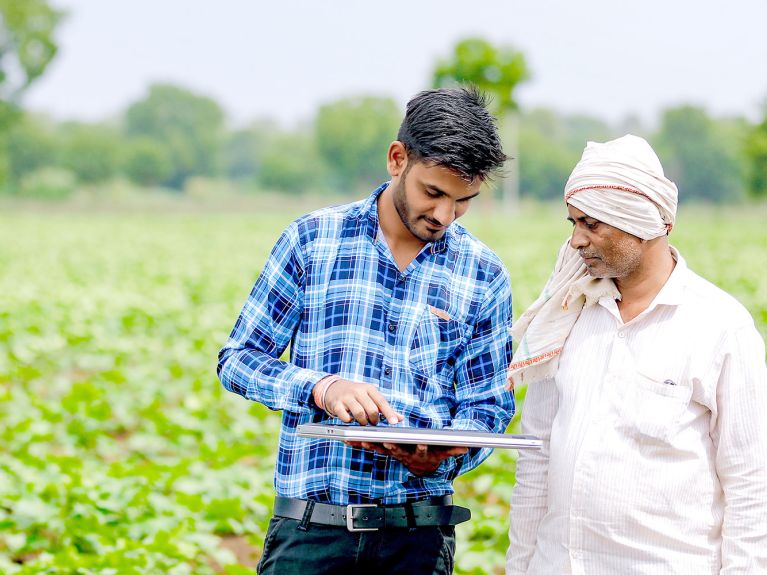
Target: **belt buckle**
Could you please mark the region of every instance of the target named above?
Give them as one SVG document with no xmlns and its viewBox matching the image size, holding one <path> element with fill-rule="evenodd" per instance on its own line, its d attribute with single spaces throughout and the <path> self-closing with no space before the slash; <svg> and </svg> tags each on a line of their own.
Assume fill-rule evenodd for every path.
<svg viewBox="0 0 767 575">
<path fill-rule="evenodd" d="M 349 532 L 354 532 L 377 531 L 380 529 L 376 527 L 368 528 L 358 528 L 354 526 L 353 509 L 356 508 L 361 508 L 365 507 L 370 508 L 376 508 L 379 506 L 376 504 L 348 504 L 346 507 L 346 527 Z"/>
</svg>

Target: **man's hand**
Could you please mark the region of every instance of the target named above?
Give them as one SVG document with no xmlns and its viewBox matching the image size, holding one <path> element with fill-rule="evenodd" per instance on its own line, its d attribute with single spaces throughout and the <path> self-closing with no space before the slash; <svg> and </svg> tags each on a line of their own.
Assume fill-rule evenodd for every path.
<svg viewBox="0 0 767 575">
<path fill-rule="evenodd" d="M 325 396 L 325 407 L 328 412 L 347 424 L 355 420 L 362 425 L 377 425 L 379 421 L 379 415 L 383 415 L 390 425 L 404 420 L 403 416 L 395 412 L 391 406 L 375 386 L 367 384 L 340 379 L 329 387 Z"/>
<path fill-rule="evenodd" d="M 421 445 L 411 445 L 387 443 L 347 442 L 350 446 L 359 447 L 374 451 L 379 454 L 391 456 L 404 464 L 413 475 L 422 476 L 434 473 L 442 461 L 449 457 L 462 455 L 468 452 L 468 447 L 449 447 Z"/>
</svg>

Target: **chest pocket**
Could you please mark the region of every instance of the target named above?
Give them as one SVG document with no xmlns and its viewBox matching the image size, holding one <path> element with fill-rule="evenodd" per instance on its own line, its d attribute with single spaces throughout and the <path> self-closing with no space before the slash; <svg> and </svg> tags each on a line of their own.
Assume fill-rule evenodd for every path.
<svg viewBox="0 0 767 575">
<path fill-rule="evenodd" d="M 416 372 L 427 377 L 440 374 L 448 366 L 452 366 L 465 345 L 471 330 L 468 324 L 450 318 L 447 313 L 429 305 L 423 305 L 416 322 L 416 328 L 412 339 L 410 343 L 409 358 L 410 367 Z"/>
<path fill-rule="evenodd" d="M 679 430 L 681 418 L 688 407 L 692 393 L 692 388 L 685 385 L 675 385 L 637 374 L 632 384 L 632 389 L 626 396 L 623 408 L 625 420 L 631 423 L 640 434 L 666 442 L 670 441 Z"/>
</svg>

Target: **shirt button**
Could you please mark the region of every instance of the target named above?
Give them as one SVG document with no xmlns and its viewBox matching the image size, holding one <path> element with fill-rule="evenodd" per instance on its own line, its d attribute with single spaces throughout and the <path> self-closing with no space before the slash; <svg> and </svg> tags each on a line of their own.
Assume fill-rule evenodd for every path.
<svg viewBox="0 0 767 575">
<path fill-rule="evenodd" d="M 392 372 L 392 371 L 391 367 L 387 367 L 384 369 L 384 373 L 386 376 L 390 376 Z"/>
<path fill-rule="evenodd" d="M 388 330 L 389 332 L 393 332 L 396 330 L 396 326 L 394 323 L 390 323 L 388 326 Z"/>
<path fill-rule="evenodd" d="M 618 333 L 618 337 L 621 338 L 625 338 L 626 336 L 625 332 L 623 331 L 619 331 Z"/>
</svg>

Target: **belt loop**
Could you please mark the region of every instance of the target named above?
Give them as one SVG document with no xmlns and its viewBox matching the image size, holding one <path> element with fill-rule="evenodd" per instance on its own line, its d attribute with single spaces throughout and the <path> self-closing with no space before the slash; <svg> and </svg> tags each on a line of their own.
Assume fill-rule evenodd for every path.
<svg viewBox="0 0 767 575">
<path fill-rule="evenodd" d="M 412 529 L 417 527 L 415 515 L 412 503 L 408 501 L 404 504 L 404 508 L 406 516 L 407 526 L 408 528 Z"/>
<path fill-rule="evenodd" d="M 297 527 L 298 530 L 304 531 L 304 532 L 308 530 L 309 525 L 314 508 L 315 501 L 311 500 L 307 500 L 303 515 Z"/>
</svg>

